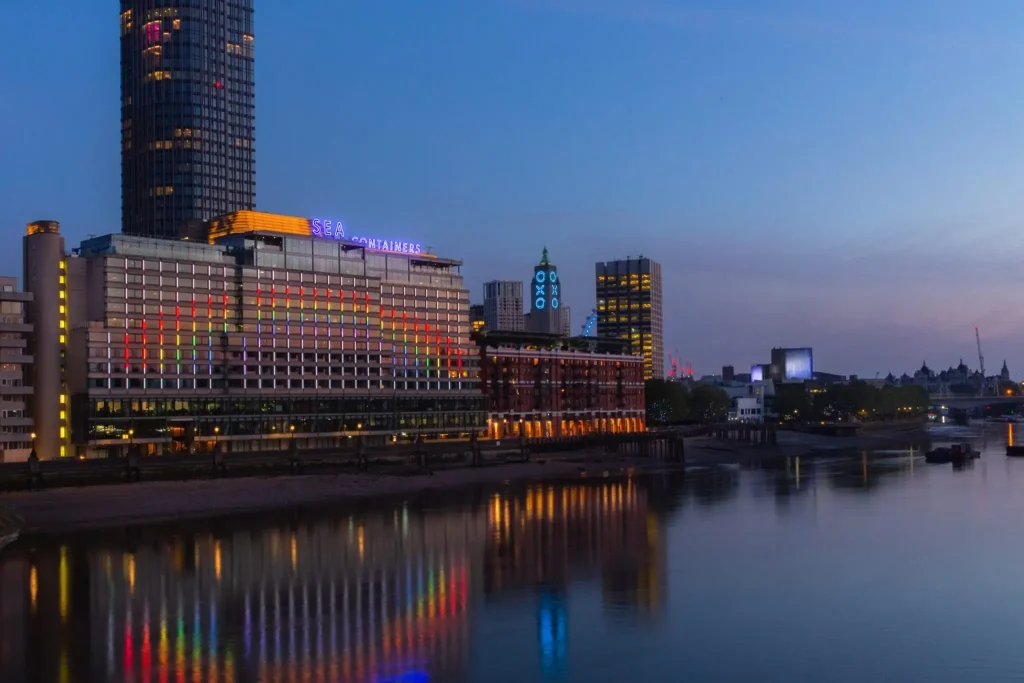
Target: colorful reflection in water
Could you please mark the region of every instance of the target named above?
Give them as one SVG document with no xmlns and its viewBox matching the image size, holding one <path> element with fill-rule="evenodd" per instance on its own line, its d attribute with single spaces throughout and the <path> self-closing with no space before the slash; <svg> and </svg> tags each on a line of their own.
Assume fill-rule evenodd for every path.
<svg viewBox="0 0 1024 683">
<path fill-rule="evenodd" d="M 472 643 L 470 616 L 476 603 L 527 588 L 539 589 L 536 597 L 538 676 L 549 677 L 565 666 L 568 626 L 561 586 L 580 576 L 603 576 L 605 586 L 631 585 L 627 591 L 648 607 L 654 607 L 662 594 L 658 527 L 642 487 L 631 481 L 511 488 L 426 510 L 403 503 L 374 512 L 302 521 L 285 526 L 251 521 L 186 531 L 163 528 L 132 534 L 133 542 L 101 535 L 12 548 L 0 565 L 3 580 L 0 664 L 0 680 L 72 683 L 83 679 L 133 683 L 268 682 L 420 683 L 453 680 L 464 671 Z"/>
</svg>

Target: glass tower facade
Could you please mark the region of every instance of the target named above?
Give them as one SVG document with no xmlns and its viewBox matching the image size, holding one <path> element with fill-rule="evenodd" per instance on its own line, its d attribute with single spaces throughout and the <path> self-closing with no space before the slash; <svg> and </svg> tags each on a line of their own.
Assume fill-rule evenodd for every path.
<svg viewBox="0 0 1024 683">
<path fill-rule="evenodd" d="M 642 258 L 596 263 L 597 335 L 601 337 L 629 339 L 632 354 L 644 358 L 644 379 L 662 379 L 664 375 L 663 320 L 661 265 L 651 259 Z"/>
<path fill-rule="evenodd" d="M 253 0 L 120 0 L 121 69 L 122 232 L 131 235 L 175 239 L 202 239 L 203 221 L 222 214 L 255 207 L 254 51 Z"/>
</svg>

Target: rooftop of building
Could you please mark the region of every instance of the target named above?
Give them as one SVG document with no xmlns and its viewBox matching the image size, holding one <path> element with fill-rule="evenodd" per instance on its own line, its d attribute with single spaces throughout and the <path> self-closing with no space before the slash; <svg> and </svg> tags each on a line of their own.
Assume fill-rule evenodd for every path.
<svg viewBox="0 0 1024 683">
<path fill-rule="evenodd" d="M 27 224 L 26 235 L 44 234 L 60 234 L 60 225 L 58 221 L 50 220 L 37 220 Z"/>
<path fill-rule="evenodd" d="M 351 260 L 364 260 L 365 255 L 370 254 L 400 258 L 417 268 L 458 272 L 462 260 L 441 257 L 423 252 L 418 243 L 401 242 L 357 237 L 350 239 L 311 234 L 309 225 L 311 221 L 269 214 L 259 214 L 260 220 L 252 218 L 235 222 L 209 243 L 186 240 L 173 240 L 116 233 L 85 239 L 75 251 L 76 255 L 87 257 L 116 254 L 144 258 L 158 258 L 228 265 L 236 264 L 241 253 L 275 253 L 331 259 L 344 258 L 351 253 Z M 295 221 L 305 221 L 305 231 L 297 230 Z M 315 264 L 311 263 L 305 270 L 315 270 Z M 283 219 L 278 225 L 274 225 L 273 218 Z M 313 247 L 318 243 L 324 244 L 321 248 Z M 239 212 L 239 214 L 253 214 L 256 212 Z M 259 225 L 262 229 L 247 229 Z"/>
<path fill-rule="evenodd" d="M 518 331 L 492 330 L 475 332 L 473 338 L 481 348 L 505 348 L 547 350 L 573 350 L 607 354 L 630 355 L 630 341 L 617 338 L 583 337 L 567 337 L 557 334 Z M 642 357 L 636 356 L 637 360 L 641 361 Z"/>
<path fill-rule="evenodd" d="M 210 243 L 218 243 L 225 237 L 232 235 L 257 234 L 287 235 L 312 239 L 335 241 L 349 249 L 357 249 L 431 259 L 439 258 L 430 252 L 430 247 L 416 241 L 401 240 L 391 236 L 358 234 L 339 221 L 332 219 L 309 217 L 300 217 L 245 210 L 231 213 L 211 219 L 207 224 L 207 238 Z M 462 263 L 447 258 L 450 263 Z"/>
</svg>

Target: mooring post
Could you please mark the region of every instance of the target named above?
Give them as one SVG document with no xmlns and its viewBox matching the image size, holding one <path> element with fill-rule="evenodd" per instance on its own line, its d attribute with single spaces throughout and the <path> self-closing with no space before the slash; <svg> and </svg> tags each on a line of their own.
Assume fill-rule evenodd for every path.
<svg viewBox="0 0 1024 683">
<path fill-rule="evenodd" d="M 470 437 L 471 459 L 471 464 L 476 467 L 482 466 L 482 455 L 478 440 L 478 436 L 477 432 L 473 432 Z"/>
<path fill-rule="evenodd" d="M 362 439 L 362 435 L 358 435 L 356 439 L 356 455 L 357 471 L 364 471 L 368 468 L 368 464 L 364 450 L 364 445 Z"/>
<path fill-rule="evenodd" d="M 221 442 L 217 442 L 212 453 L 212 468 L 215 476 L 223 476 L 226 472 L 226 468 L 224 461 Z"/>
</svg>

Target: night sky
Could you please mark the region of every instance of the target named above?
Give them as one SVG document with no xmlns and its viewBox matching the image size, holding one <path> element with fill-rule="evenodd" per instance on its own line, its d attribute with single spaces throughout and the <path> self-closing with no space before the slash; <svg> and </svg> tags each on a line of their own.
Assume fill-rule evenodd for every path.
<svg viewBox="0 0 1024 683">
<path fill-rule="evenodd" d="M 989 369 L 1007 359 L 1014 378 L 1024 378 L 1024 320 L 1021 316 L 1024 197 L 1024 93 L 1022 81 L 1024 5 L 1020 0 L 771 0 L 256 0 L 257 209 L 293 215 L 340 217 L 352 231 L 420 241 L 442 255 L 460 258 L 475 301 L 486 278 L 528 279 L 545 245 L 559 269 L 577 330 L 594 304 L 593 262 L 632 255 L 652 256 L 664 265 L 666 348 L 693 362 L 697 375 L 767 360 L 771 345 L 813 345 L 817 369 L 868 376 L 966 362 L 977 366 L 973 327 L 979 324 Z M 113 0 L 8 0 L 0 20 L 0 217 L 11 239 L 0 255 L 0 272 L 20 274 L 20 237 L 28 220 L 59 219 L 72 246 L 85 236 L 120 230 L 118 6 Z"/>
</svg>

